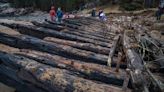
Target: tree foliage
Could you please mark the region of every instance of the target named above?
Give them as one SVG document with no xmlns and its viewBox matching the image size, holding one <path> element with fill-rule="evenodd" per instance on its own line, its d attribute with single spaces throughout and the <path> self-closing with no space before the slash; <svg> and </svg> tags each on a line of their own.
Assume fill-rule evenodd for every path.
<svg viewBox="0 0 164 92">
<path fill-rule="evenodd" d="M 120 4 L 121 8 L 129 11 L 141 9 L 146 8 L 157 7 L 159 3 L 159 0 L 120 0 Z"/>
<path fill-rule="evenodd" d="M 12 6 L 17 7 L 32 7 L 36 9 L 45 10 L 49 10 L 52 5 L 54 5 L 57 9 L 57 7 L 61 7 L 64 11 L 76 10 L 80 8 L 80 7 L 86 5 L 84 4 L 92 2 L 97 2 L 100 4 L 98 5 L 103 5 L 111 2 L 112 1 L 117 1 L 117 4 L 120 4 L 121 8 L 127 10 L 135 10 L 144 8 L 144 1 L 154 1 L 152 2 L 153 6 L 157 6 L 157 5 L 159 1 L 160 0 L 8 0 L 11 2 Z"/>
<path fill-rule="evenodd" d="M 85 4 L 83 3 L 87 2 L 91 0 L 12 0 L 10 1 L 12 6 L 19 8 L 20 7 L 32 7 L 42 10 L 49 10 L 52 5 L 54 5 L 56 7 L 60 7 L 65 10 L 67 11 L 71 10 L 76 9 L 78 8 L 80 4 Z"/>
</svg>

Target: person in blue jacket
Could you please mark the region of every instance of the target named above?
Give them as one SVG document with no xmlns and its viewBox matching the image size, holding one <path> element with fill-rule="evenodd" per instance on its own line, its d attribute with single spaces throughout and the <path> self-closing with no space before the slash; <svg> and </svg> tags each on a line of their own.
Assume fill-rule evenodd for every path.
<svg viewBox="0 0 164 92">
<path fill-rule="evenodd" d="M 62 12 L 61 8 L 58 8 L 57 13 L 56 11 L 57 22 L 61 23 L 62 21 L 63 16 L 63 12 Z"/>
</svg>

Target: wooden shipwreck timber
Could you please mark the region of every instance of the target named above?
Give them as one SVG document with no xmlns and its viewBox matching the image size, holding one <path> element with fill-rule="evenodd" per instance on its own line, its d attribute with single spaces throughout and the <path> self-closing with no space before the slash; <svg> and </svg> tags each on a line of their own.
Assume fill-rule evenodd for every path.
<svg viewBox="0 0 164 92">
<path fill-rule="evenodd" d="M 13 87 L 19 92 L 120 92 L 145 91 L 145 89 L 149 90 L 148 86 L 143 84 L 142 79 L 146 77 L 141 75 L 145 70 L 141 61 L 143 60 L 138 58 L 134 63 L 131 57 L 134 54 L 129 54 L 130 50 L 126 35 L 116 33 L 108 29 L 101 21 L 91 18 L 77 18 L 73 19 L 69 19 L 65 20 L 60 24 L 46 20 L 44 23 L 37 22 L 35 21 L 27 23 L 12 21 L 8 21 L 0 22 L 2 29 L 0 29 L 0 82 Z M 106 31 L 108 34 L 102 34 L 101 31 Z M 141 80 L 137 80 L 136 78 L 140 78 Z M 160 88 L 159 92 L 162 90 Z"/>
</svg>

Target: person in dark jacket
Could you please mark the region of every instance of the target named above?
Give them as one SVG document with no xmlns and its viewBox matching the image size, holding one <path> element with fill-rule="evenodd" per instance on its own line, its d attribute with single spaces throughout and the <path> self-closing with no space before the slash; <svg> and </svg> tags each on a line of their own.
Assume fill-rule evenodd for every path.
<svg viewBox="0 0 164 92">
<path fill-rule="evenodd" d="M 157 12 L 156 13 L 157 20 L 160 20 L 163 13 L 163 8 L 159 7 Z"/>
<path fill-rule="evenodd" d="M 94 8 L 91 13 L 91 15 L 92 17 L 96 17 L 96 9 Z"/>
<path fill-rule="evenodd" d="M 62 12 L 61 8 L 58 8 L 57 12 L 56 13 L 57 18 L 57 22 L 61 23 L 62 21 L 63 16 L 63 12 Z"/>
</svg>

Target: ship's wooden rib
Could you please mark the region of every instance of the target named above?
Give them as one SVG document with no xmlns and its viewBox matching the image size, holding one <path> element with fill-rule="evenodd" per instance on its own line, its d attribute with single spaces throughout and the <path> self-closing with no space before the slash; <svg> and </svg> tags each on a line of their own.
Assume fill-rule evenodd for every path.
<svg viewBox="0 0 164 92">
<path fill-rule="evenodd" d="M 111 49 L 110 50 L 109 56 L 108 59 L 108 66 L 111 67 L 111 63 L 113 62 L 113 58 L 116 51 L 116 49 L 120 44 L 121 35 L 117 35 L 119 36 L 116 36 L 113 42 L 113 45 Z"/>
<path fill-rule="evenodd" d="M 9 54 L 8 53 L 0 52 L 0 58 L 1 64 L 0 66 L 2 66 L 2 63 L 5 67 L 5 68 L 9 67 L 13 69 L 11 70 L 16 70 L 17 75 L 16 78 L 19 79 L 26 81 L 46 90 L 49 92 L 64 92 L 67 90 L 69 90 L 71 92 L 75 91 L 78 92 L 111 92 L 109 91 L 116 92 L 123 92 L 121 91 L 123 90 L 118 87 L 116 87 L 100 83 L 98 83 L 85 79 L 75 76 L 74 75 L 72 72 L 62 69 L 60 69 L 48 66 L 44 64 L 39 63 L 33 60 L 22 56 Z M 9 75 L 9 77 L 12 77 L 12 75 Z M 130 90 L 126 91 L 129 92 L 130 92 Z M 8 74 L 6 73 L 5 73 L 6 75 Z"/>
<path fill-rule="evenodd" d="M 43 51 L 48 52 L 54 54 L 56 54 L 70 58 L 80 59 L 81 60 L 85 60 L 96 63 L 103 64 L 107 64 L 107 56 L 105 55 L 99 54 L 92 52 L 82 50 L 78 49 L 72 47 L 59 44 L 47 42 L 37 38 L 25 35 L 15 35 L 15 36 L 2 33 L 0 33 L 1 39 L 0 37 L 0 42 L 6 44 L 7 44 L 14 47 L 23 48 L 27 48 Z"/>
<path fill-rule="evenodd" d="M 53 42 L 59 44 L 66 45 L 76 48 L 85 50 L 90 51 L 101 54 L 108 55 L 110 51 L 110 49 L 108 48 L 103 47 L 94 45 L 95 44 L 87 43 L 82 43 L 73 41 L 65 40 L 60 39 L 51 37 L 47 37 L 43 39 L 48 42 Z"/>
<path fill-rule="evenodd" d="M 105 42 L 97 41 L 96 41 L 92 39 L 82 37 L 66 33 L 52 30 L 50 29 L 48 29 L 41 27 L 34 26 L 30 25 L 26 25 L 13 23 L 9 24 L 11 23 L 1 23 L 2 25 L 7 26 L 12 28 L 16 28 L 20 33 L 31 35 L 36 37 L 43 38 L 48 36 L 48 37 L 50 36 L 59 38 L 64 39 L 72 40 L 74 41 L 78 41 L 82 42 L 91 43 L 105 47 L 109 47 L 110 49 L 110 44 Z"/>
<path fill-rule="evenodd" d="M 32 23 L 37 26 L 51 29 L 58 31 L 61 31 L 66 33 L 75 35 L 87 38 L 92 39 L 96 41 L 100 41 L 109 43 L 111 40 L 98 37 L 92 35 L 88 35 L 88 32 L 87 34 L 83 34 L 79 32 L 76 30 L 70 28 L 66 28 L 65 30 L 61 30 L 58 28 L 56 28 L 56 25 L 45 23 L 41 23 L 34 21 Z M 62 28 L 64 29 L 64 27 Z"/>
<path fill-rule="evenodd" d="M 108 37 L 109 36 L 105 36 L 93 31 L 83 30 L 85 29 L 79 29 L 77 30 L 73 28 L 65 26 L 62 27 L 65 27 L 70 30 L 74 30 L 74 34 L 75 32 L 78 33 L 85 34 L 98 37 L 98 38 L 109 39 L 109 40 L 113 37 L 111 36 L 116 36 L 113 34 Z M 47 23 L 53 25 L 58 25 L 62 26 L 62 25 L 48 20 L 46 20 Z"/>
<path fill-rule="evenodd" d="M 137 54 L 135 50 L 134 50 L 130 41 L 130 37 L 128 37 L 128 31 L 125 31 L 123 39 L 123 47 L 126 57 L 128 61 L 128 65 L 127 65 L 130 70 L 130 75 L 132 80 L 132 84 L 135 90 L 138 91 L 142 91 L 147 92 L 148 88 L 146 84 L 147 82 L 144 76 L 145 71 L 144 68 L 143 61 L 139 55 L 140 54 Z"/>
<path fill-rule="evenodd" d="M 69 70 L 73 72 L 77 72 L 78 76 L 83 77 L 87 79 L 95 80 L 98 81 L 103 82 L 109 84 L 113 84 L 122 86 L 124 80 L 126 75 L 125 71 L 122 69 L 120 69 L 120 72 L 115 72 L 115 68 L 108 68 L 107 66 L 91 63 L 87 63 L 83 61 L 81 61 L 70 59 L 56 55 L 54 55 L 43 52 L 33 50 L 25 49 L 21 49 L 15 48 L 2 44 L 0 44 L 0 48 L 3 48 L 1 51 L 8 53 L 24 56 L 37 61 L 38 62 L 54 67 L 60 68 L 61 69 L 65 69 Z"/>
</svg>

